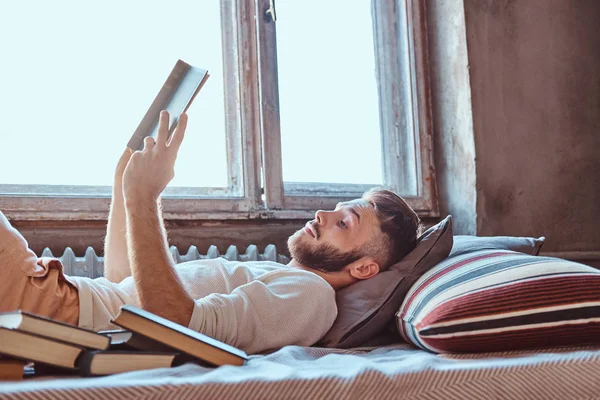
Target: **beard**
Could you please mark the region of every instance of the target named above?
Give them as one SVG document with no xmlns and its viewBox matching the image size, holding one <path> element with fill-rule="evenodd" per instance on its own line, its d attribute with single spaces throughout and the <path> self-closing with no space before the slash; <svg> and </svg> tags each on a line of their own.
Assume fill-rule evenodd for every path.
<svg viewBox="0 0 600 400">
<path fill-rule="evenodd" d="M 343 270 L 345 266 L 354 262 L 360 259 L 362 255 L 358 250 L 354 250 L 344 253 L 330 244 L 321 242 L 313 243 L 305 239 L 303 230 L 301 229 L 288 238 L 288 247 L 291 257 L 302 265 L 306 267 L 324 272 L 337 272 Z"/>
</svg>

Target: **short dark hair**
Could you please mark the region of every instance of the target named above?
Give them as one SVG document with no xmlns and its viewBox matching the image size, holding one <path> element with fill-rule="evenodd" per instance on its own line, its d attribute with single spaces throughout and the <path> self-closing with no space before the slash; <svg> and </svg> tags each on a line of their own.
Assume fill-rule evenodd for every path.
<svg viewBox="0 0 600 400">
<path fill-rule="evenodd" d="M 381 270 L 385 270 L 390 266 L 403 258 L 414 249 L 416 245 L 416 241 L 421 229 L 420 219 L 414 210 L 409 206 L 405 200 L 393 192 L 389 190 L 381 188 L 372 188 L 363 194 L 362 198 L 373 206 L 380 223 L 380 228 L 383 234 L 383 239 L 378 237 L 371 240 L 372 245 L 367 247 L 373 248 L 377 254 L 375 258 L 378 263 Z"/>
</svg>

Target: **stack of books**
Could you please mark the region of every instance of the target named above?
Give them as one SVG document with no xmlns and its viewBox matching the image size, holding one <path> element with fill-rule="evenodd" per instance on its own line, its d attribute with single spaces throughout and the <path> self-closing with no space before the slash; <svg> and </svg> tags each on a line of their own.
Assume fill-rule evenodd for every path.
<svg viewBox="0 0 600 400">
<path fill-rule="evenodd" d="M 0 313 L 0 380 L 11 380 L 22 379 L 28 365 L 33 363 L 36 375 L 42 371 L 53 373 L 70 373 L 85 376 L 100 376 L 145 369 L 171 367 L 186 362 L 196 362 L 205 366 L 242 365 L 247 361 L 247 354 L 241 350 L 141 309 L 127 305 L 122 307 L 118 316 L 112 321 L 124 330 L 97 332 L 91 331 L 21 311 Z"/>
</svg>

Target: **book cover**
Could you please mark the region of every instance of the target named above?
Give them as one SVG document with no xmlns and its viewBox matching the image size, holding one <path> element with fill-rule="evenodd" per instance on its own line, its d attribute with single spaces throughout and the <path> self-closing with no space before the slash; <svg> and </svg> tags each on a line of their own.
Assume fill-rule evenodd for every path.
<svg viewBox="0 0 600 400">
<path fill-rule="evenodd" d="M 32 361 L 36 363 L 43 363 L 59 367 L 74 369 L 77 358 L 85 348 L 51 339 L 38 335 L 10 329 L 0 328 L 0 354 L 25 361 Z"/>
<path fill-rule="evenodd" d="M 241 350 L 203 334 L 136 307 L 128 305 L 123 305 L 119 314 L 112 322 L 124 328 L 135 332 L 201 360 L 217 366 L 224 365 L 243 365 L 248 358 L 245 352 Z"/>
<path fill-rule="evenodd" d="M 169 132 L 172 133 L 176 126 L 180 115 L 188 109 L 196 95 L 209 77 L 208 71 L 203 69 L 192 66 L 182 60 L 178 60 L 176 64 L 129 141 L 127 146 L 133 150 L 141 150 L 143 147 L 143 141 L 145 137 L 150 136 L 156 138 L 160 111 L 167 110 L 170 116 L 169 128 Z"/>
<path fill-rule="evenodd" d="M 77 368 L 82 376 L 100 376 L 133 371 L 158 368 L 166 368 L 171 367 L 177 354 L 172 352 L 146 352 L 124 351 L 86 351 L 81 354 L 77 361 Z"/>
<path fill-rule="evenodd" d="M 21 360 L 6 358 L 0 358 L 0 381 L 20 380 L 23 379 L 27 362 Z"/>
<path fill-rule="evenodd" d="M 16 311 L 0 313 L 0 327 L 17 330 L 38 335 L 57 340 L 93 349 L 103 350 L 108 348 L 110 341 L 107 337 L 92 331 L 40 316 L 19 310 Z"/>
</svg>

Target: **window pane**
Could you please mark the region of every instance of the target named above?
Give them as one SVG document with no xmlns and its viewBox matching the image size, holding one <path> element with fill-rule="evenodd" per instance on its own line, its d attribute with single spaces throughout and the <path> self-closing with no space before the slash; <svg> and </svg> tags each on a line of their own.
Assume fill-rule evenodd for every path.
<svg viewBox="0 0 600 400">
<path fill-rule="evenodd" d="M 0 50 L 4 60 L 0 69 L 0 144 L 3 154 L 0 158 L 0 184 L 111 185 L 116 161 L 179 57 L 189 63 L 209 70 L 211 76 L 190 109 L 188 130 L 176 164 L 176 177 L 170 186 L 227 186 L 227 161 L 225 143 L 223 74 L 219 1 L 173 0 L 168 2 L 141 0 L 91 2 L 76 0 L 24 0 L 0 2 Z"/>
<path fill-rule="evenodd" d="M 372 21 L 369 1 L 364 0 L 356 1 L 334 0 L 312 3 L 284 0 L 277 0 L 277 48 L 283 170 L 283 181 L 299 182 L 371 183 L 382 184 L 382 160 Z"/>
</svg>

